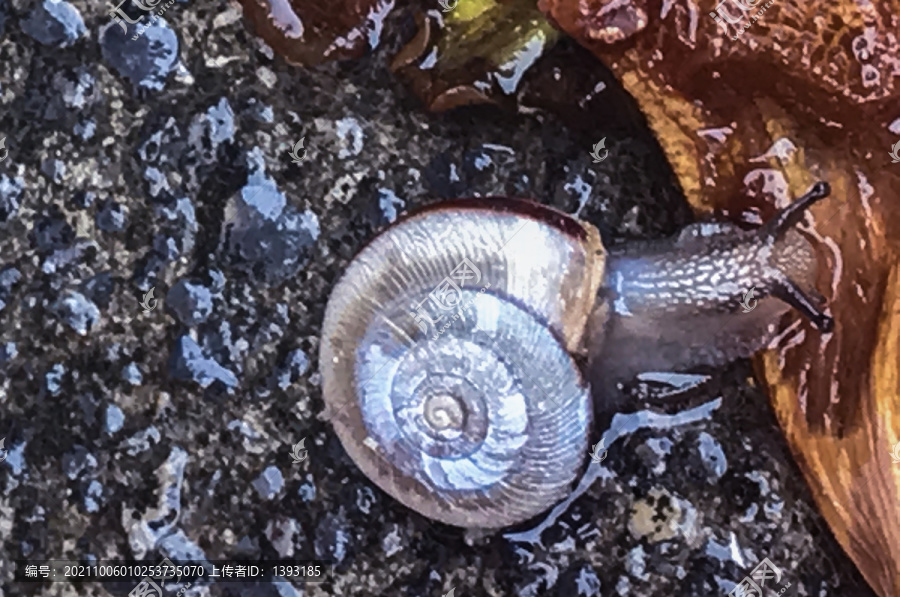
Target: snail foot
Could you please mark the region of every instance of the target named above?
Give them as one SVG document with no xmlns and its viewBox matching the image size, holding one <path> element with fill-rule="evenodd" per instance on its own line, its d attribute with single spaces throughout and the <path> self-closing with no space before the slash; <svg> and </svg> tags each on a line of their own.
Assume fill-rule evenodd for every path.
<svg viewBox="0 0 900 597">
<path fill-rule="evenodd" d="M 818 181 L 804 195 L 789 205 L 783 208 L 768 222 L 760 230 L 761 236 L 767 241 L 772 243 L 783 237 L 786 232 L 800 222 L 806 210 L 820 200 L 829 196 L 831 192 L 830 184 L 824 181 Z"/>
<path fill-rule="evenodd" d="M 821 333 L 829 333 L 833 330 L 834 322 L 833 318 L 825 313 L 815 305 L 813 300 L 797 286 L 794 282 L 786 278 L 776 283 L 771 291 L 771 295 L 783 301 L 796 309 L 811 321 Z"/>
</svg>

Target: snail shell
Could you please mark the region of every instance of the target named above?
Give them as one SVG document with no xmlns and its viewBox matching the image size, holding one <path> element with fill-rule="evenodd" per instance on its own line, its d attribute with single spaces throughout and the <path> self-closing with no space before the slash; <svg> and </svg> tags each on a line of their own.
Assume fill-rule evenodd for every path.
<svg viewBox="0 0 900 597">
<path fill-rule="evenodd" d="M 430 517 L 460 527 L 500 528 L 531 517 L 565 496 L 584 461 L 592 417 L 589 391 L 576 361 L 604 271 L 605 253 L 597 231 L 553 210 L 525 201 L 507 200 L 496 202 L 465 201 L 418 213 L 379 235 L 355 258 L 333 291 L 325 315 L 320 356 L 327 412 L 346 451 L 367 476 L 400 502 Z"/>
</svg>

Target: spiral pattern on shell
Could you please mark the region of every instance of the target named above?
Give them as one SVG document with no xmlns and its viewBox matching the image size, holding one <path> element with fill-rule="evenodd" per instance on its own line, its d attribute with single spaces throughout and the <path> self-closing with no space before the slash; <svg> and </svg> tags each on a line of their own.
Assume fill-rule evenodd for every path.
<svg viewBox="0 0 900 597">
<path fill-rule="evenodd" d="M 320 357 L 326 407 L 339 438 L 355 463 L 378 485 L 397 500 L 431 518 L 462 527 L 498 528 L 529 519 L 566 495 L 586 457 L 591 417 L 589 392 L 571 353 L 580 341 L 602 272 L 605 255 L 594 233 L 558 212 L 528 204 L 527 214 L 508 209 L 523 206 L 517 201 L 484 204 L 471 201 L 465 209 L 428 211 L 398 224 L 378 237 L 355 258 L 333 292 L 326 311 Z"/>
</svg>

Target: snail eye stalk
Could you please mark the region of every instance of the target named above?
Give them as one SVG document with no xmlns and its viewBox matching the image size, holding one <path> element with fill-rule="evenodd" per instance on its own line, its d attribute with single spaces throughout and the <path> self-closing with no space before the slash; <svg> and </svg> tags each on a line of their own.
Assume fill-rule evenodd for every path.
<svg viewBox="0 0 900 597">
<path fill-rule="evenodd" d="M 772 289 L 771 294 L 795 308 L 812 322 L 821 333 L 829 333 L 833 330 L 834 322 L 833 318 L 821 311 L 805 293 L 793 282 L 787 277 L 775 284 Z"/>
<path fill-rule="evenodd" d="M 787 231 L 799 223 L 805 211 L 818 201 L 829 196 L 831 192 L 831 186 L 826 181 L 818 181 L 804 195 L 778 212 L 775 217 L 760 228 L 760 235 L 764 241 L 771 243 L 781 239 Z"/>
<path fill-rule="evenodd" d="M 783 239 L 787 231 L 797 225 L 801 220 L 805 211 L 818 201 L 829 196 L 831 192 L 831 186 L 826 181 L 818 181 L 805 194 L 791 204 L 780 210 L 775 217 L 760 228 L 759 234 L 764 243 L 770 246 Z M 796 309 L 806 317 L 823 333 L 830 333 L 833 329 L 834 323 L 833 319 L 816 306 L 815 301 L 808 296 L 788 276 L 784 276 L 775 281 L 771 289 L 771 295 L 778 298 Z"/>
</svg>

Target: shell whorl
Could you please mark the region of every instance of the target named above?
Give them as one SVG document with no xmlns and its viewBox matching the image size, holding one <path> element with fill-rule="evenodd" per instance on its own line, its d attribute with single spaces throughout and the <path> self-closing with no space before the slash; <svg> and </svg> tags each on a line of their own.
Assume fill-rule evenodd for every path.
<svg viewBox="0 0 900 597">
<path fill-rule="evenodd" d="M 378 485 L 397 500 L 431 518 L 462 527 L 500 528 L 532 517 L 565 496 L 580 469 L 587 447 L 591 417 L 589 391 L 571 354 L 581 343 L 585 324 L 603 275 L 604 254 L 595 231 L 548 208 L 506 200 L 483 204 L 473 201 L 463 209 L 427 211 L 397 224 L 378 237 L 355 258 L 333 292 L 326 310 L 320 358 L 326 407 L 339 438 L 355 463 Z M 448 294 L 439 290 L 450 280 L 457 284 Z"/>
</svg>

